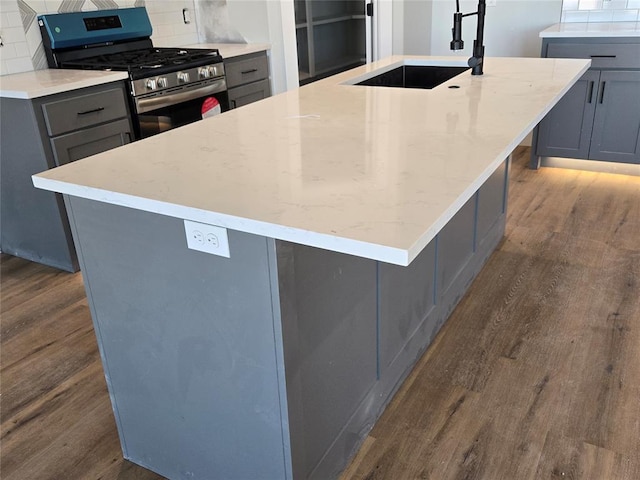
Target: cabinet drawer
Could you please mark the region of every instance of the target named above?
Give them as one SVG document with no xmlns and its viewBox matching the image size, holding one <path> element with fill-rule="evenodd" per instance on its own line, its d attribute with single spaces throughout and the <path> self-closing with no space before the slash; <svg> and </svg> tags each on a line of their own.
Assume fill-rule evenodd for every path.
<svg viewBox="0 0 640 480">
<path fill-rule="evenodd" d="M 584 58 L 592 60 L 591 68 L 640 68 L 640 43 L 636 44 L 609 44 L 603 43 L 591 44 L 549 43 L 547 51 L 547 57 L 552 58 Z"/>
<path fill-rule="evenodd" d="M 254 102 L 270 96 L 270 89 L 269 80 L 268 79 L 231 89 L 228 92 L 230 107 L 233 108 L 237 108 Z"/>
<path fill-rule="evenodd" d="M 268 63 L 266 55 L 262 54 L 261 56 L 240 59 L 231 61 L 225 64 L 227 87 L 231 88 L 267 78 L 269 77 L 268 68 Z"/>
<path fill-rule="evenodd" d="M 122 119 L 117 121 L 80 131 L 71 133 L 50 139 L 55 159 L 56 166 L 59 166 L 130 143 L 132 138 L 130 125 L 128 119 Z"/>
<path fill-rule="evenodd" d="M 42 107 L 49 136 L 53 136 L 90 126 L 128 116 L 123 89 L 115 88 L 113 89 L 43 104 Z"/>
</svg>

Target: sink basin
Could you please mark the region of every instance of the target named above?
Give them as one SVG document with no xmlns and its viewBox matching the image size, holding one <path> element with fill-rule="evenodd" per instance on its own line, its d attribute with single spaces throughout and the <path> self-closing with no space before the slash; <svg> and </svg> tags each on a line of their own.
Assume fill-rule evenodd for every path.
<svg viewBox="0 0 640 480">
<path fill-rule="evenodd" d="M 393 69 L 366 79 L 354 84 L 357 85 L 408 88 L 431 89 L 470 69 L 466 66 L 445 66 L 423 65 L 402 65 Z"/>
</svg>

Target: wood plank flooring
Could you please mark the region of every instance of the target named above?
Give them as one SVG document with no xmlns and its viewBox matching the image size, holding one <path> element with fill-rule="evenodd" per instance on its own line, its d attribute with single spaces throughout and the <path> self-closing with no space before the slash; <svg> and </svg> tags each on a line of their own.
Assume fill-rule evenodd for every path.
<svg viewBox="0 0 640 480">
<path fill-rule="evenodd" d="M 640 479 L 640 178 L 556 169 L 527 170 L 528 149 L 519 149 L 513 164 L 506 237 L 429 349 L 385 411 L 340 479 L 559 479 Z M 73 275 L 4 255 L 1 259 L 1 333 L 0 474 L 3 480 L 73 479 L 150 480 L 162 477 L 123 460 L 80 274 Z"/>
</svg>

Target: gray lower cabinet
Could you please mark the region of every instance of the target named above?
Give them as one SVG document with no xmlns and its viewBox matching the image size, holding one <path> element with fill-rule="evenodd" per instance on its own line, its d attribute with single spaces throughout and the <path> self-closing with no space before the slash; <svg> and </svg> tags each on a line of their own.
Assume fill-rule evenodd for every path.
<svg viewBox="0 0 640 480">
<path fill-rule="evenodd" d="M 79 267 L 64 204 L 60 195 L 34 188 L 30 175 L 129 143 L 132 139 L 132 130 L 123 82 L 117 82 L 34 99 L 2 98 L 1 117 L 0 206 L 1 224 L 0 235 L 2 252 L 69 271 L 77 271 Z"/>
<path fill-rule="evenodd" d="M 271 96 L 268 61 L 266 51 L 225 59 L 225 70 L 228 92 L 230 108 L 234 109 Z"/>
<path fill-rule="evenodd" d="M 593 125 L 593 130 L 589 158 L 593 159 L 632 163 L 640 163 L 640 71 L 603 71 L 600 76 L 598 99 Z"/>
<path fill-rule="evenodd" d="M 504 161 L 409 265 L 404 267 L 228 229 L 231 256 L 226 258 L 186 249 L 183 220 L 66 195 L 74 238 L 78 239 L 80 259 L 113 407 L 125 457 L 171 479 L 246 479 L 332 480 L 339 475 L 412 368 L 447 319 L 503 236 L 506 218 L 509 161 Z"/>
<path fill-rule="evenodd" d="M 592 58 L 592 67 L 568 92 L 540 123 L 534 137 L 535 149 L 532 154 L 532 167 L 536 168 L 540 157 L 549 156 L 631 163 L 640 163 L 640 40 L 626 39 L 578 39 L 548 39 L 544 39 L 542 56 L 556 58 Z"/>
</svg>

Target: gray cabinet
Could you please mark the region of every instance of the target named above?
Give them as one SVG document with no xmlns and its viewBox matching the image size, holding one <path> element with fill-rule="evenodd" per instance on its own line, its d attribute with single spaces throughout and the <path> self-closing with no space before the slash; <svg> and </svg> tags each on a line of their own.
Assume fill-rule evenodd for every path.
<svg viewBox="0 0 640 480">
<path fill-rule="evenodd" d="M 78 271 L 78 263 L 63 201 L 60 195 L 37 189 L 32 184 L 31 175 L 128 143 L 133 139 L 123 81 L 34 99 L 2 98 L 1 119 L 1 130 L 0 196 L 2 229 L 0 235 L 2 252 L 69 271 Z"/>
<path fill-rule="evenodd" d="M 266 51 L 234 57 L 225 60 L 225 72 L 227 84 L 230 108 L 237 108 L 270 96 L 271 92 L 270 86 L 268 61 Z"/>
<path fill-rule="evenodd" d="M 632 163 L 640 163 L 640 71 L 602 71 L 600 78 L 598 101 L 593 124 L 593 130 L 589 158 L 593 159 Z"/>
<path fill-rule="evenodd" d="M 361 0 L 295 0 L 294 4 L 300 84 L 304 84 L 353 67 L 366 63 L 366 41 L 367 37 L 366 28 L 365 2 Z"/>
<path fill-rule="evenodd" d="M 640 39 L 544 39 L 542 56 L 553 58 L 592 58 L 592 67 L 570 90 L 540 123 L 534 135 L 534 148 L 531 165 L 536 169 L 540 156 L 550 156 L 629 163 L 640 163 Z"/>
</svg>

